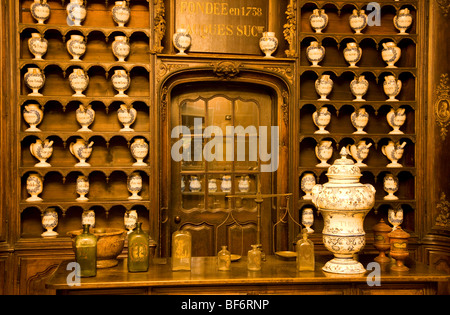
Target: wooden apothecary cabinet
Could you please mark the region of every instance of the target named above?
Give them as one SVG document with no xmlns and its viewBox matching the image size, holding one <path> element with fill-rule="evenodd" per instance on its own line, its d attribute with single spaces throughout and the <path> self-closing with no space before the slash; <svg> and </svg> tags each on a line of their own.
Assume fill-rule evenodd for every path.
<svg viewBox="0 0 450 315">
<path fill-rule="evenodd" d="M 72 256 L 70 240 L 65 233 L 80 228 L 82 210 L 94 209 L 97 225 L 103 227 L 123 227 L 124 211 L 136 209 L 144 227 L 158 244 L 157 255 L 170 256 L 170 235 L 177 228 L 189 230 L 193 236 L 193 256 L 213 256 L 221 245 L 227 245 L 234 254 L 245 254 L 259 232 L 265 253 L 290 250 L 300 229 L 290 220 L 275 225 L 286 213 L 286 198 L 264 200 L 261 221 L 258 225 L 256 203 L 246 199 L 226 199 L 226 193 L 292 194 L 288 201 L 295 220 L 299 223 L 303 208 L 314 206 L 309 200 L 304 200 L 300 182 L 305 173 L 313 173 L 318 183 L 326 182 L 326 169 L 316 167 L 315 146 L 323 140 L 331 141 L 334 152 L 330 162 L 337 158 L 340 148 L 363 140 L 371 145 L 361 181 L 376 186 L 376 206 L 366 218 L 367 243 L 364 253 L 374 253 L 371 228 L 392 208 L 404 211 L 403 227 L 411 234 L 411 257 L 450 272 L 449 219 L 448 151 L 450 114 L 446 113 L 449 97 L 448 35 L 443 30 L 448 29 L 449 3 L 430 1 L 379 1 L 380 25 L 368 27 L 356 35 L 347 23 L 354 9 L 367 9 L 368 1 L 309 1 L 293 0 L 247 1 L 223 1 L 216 11 L 213 0 L 210 15 L 207 1 L 130 0 L 131 18 L 126 27 L 117 27 L 110 14 L 115 1 L 86 0 L 87 18 L 80 27 L 68 26 L 66 7 L 69 1 L 48 0 L 52 13 L 45 24 L 37 24 L 30 12 L 31 0 L 1 1 L 1 121 L 0 130 L 2 194 L 0 212 L 0 254 L 2 258 L 0 292 L 15 294 L 41 293 L 46 278 L 51 275 L 57 263 Z M 175 161 L 171 158 L 172 130 L 177 125 L 188 126 L 193 140 L 209 126 L 279 126 L 279 164 L 276 173 L 261 173 L 262 160 L 238 162 Z M 35 168 L 36 160 L 30 153 L 30 146 L 37 139 L 54 141 L 50 168 Z M 69 147 L 78 137 L 95 144 L 88 168 L 77 168 Z M 59 219 L 57 239 L 42 239 L 41 215 L 49 207 L 57 208 Z M 40 68 L 46 78 L 41 97 L 30 96 L 23 76 L 32 67 Z M 406 143 L 401 168 L 387 168 L 388 161 L 381 149 L 390 141 Z M 25 106 L 35 103 L 40 106 L 44 115 L 39 132 L 29 133 L 22 114 Z M 29 173 L 39 173 L 44 180 L 43 202 L 29 203 L 26 183 Z M 186 56 L 178 56 L 171 39 L 178 28 L 189 28 L 194 43 Z M 90 80 L 83 99 L 74 97 L 68 78 L 74 69 L 84 69 Z M 257 45 L 263 31 L 274 31 L 280 43 L 272 59 L 264 58 Z M 96 115 L 90 133 L 80 133 L 75 113 L 80 105 L 92 105 Z M 110 79 L 117 69 L 124 69 L 132 79 L 126 98 L 118 98 Z M 72 35 L 82 35 L 88 48 L 79 63 L 72 61 L 65 45 Z M 123 104 L 136 109 L 137 117 L 132 132 L 123 133 L 116 113 Z M 150 147 L 145 161 L 149 166 L 135 166 L 129 147 L 136 138 L 143 138 Z M 402 55 L 394 69 L 387 68 L 381 56 L 382 44 L 392 41 L 401 49 Z M 401 135 L 391 135 L 386 116 L 392 109 L 405 108 L 406 120 Z M 48 49 L 42 60 L 33 60 L 27 41 L 37 31 L 48 41 Z M 128 201 L 127 177 L 137 170 L 143 178 L 142 201 Z M 398 102 L 387 102 L 382 83 L 391 74 L 403 82 Z M 409 8 L 414 21 L 407 35 L 400 35 L 393 23 L 394 16 L 403 8 Z M 354 102 L 349 86 L 354 77 L 361 75 L 370 83 L 364 102 Z M 328 102 L 319 102 L 314 83 L 324 73 L 335 82 Z M 115 36 L 127 36 L 131 52 L 125 62 L 118 62 L 111 51 Z M 318 134 L 311 115 L 325 105 L 330 113 L 329 134 Z M 342 54 L 348 42 L 357 42 L 363 53 L 357 68 L 349 68 Z M 351 120 L 352 112 L 364 107 L 370 118 L 364 135 L 355 135 Z M 383 179 L 390 172 L 399 180 L 398 201 L 384 200 Z M 327 51 L 319 67 L 312 67 L 305 54 L 312 41 L 318 41 Z M 309 19 L 316 8 L 324 9 L 329 18 L 328 27 L 319 34 L 312 30 Z M 88 176 L 90 184 L 89 202 L 77 203 L 76 182 L 79 175 Z M 317 256 L 326 253 L 321 240 L 322 218 L 315 209 L 314 240 Z M 195 175 L 201 184 L 200 191 L 192 190 L 189 182 Z M 221 183 L 230 180 L 231 191 L 221 187 Z M 210 182 L 215 182 L 218 190 L 207 189 Z M 248 191 L 238 189 L 246 179 Z"/>
</svg>

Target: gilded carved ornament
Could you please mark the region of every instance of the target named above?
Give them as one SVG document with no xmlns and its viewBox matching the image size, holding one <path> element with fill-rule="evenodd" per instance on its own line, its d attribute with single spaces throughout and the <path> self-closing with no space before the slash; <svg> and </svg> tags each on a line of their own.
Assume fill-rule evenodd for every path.
<svg viewBox="0 0 450 315">
<path fill-rule="evenodd" d="M 162 0 L 154 0 L 154 26 L 153 26 L 155 34 L 155 42 L 154 47 L 152 51 L 152 53 L 161 53 L 164 48 L 161 44 L 161 42 L 165 35 L 166 29 L 165 12 L 165 8 L 164 1 Z"/>
<path fill-rule="evenodd" d="M 296 14 L 297 0 L 291 0 L 289 5 L 287 7 L 287 11 L 285 12 L 287 17 L 287 22 L 284 26 L 284 29 L 283 33 L 285 38 L 289 45 L 289 49 L 285 51 L 287 57 L 294 57 L 296 56 L 296 52 L 294 44 L 295 42 L 297 25 Z"/>
<path fill-rule="evenodd" d="M 440 212 L 437 217 L 435 222 L 437 226 L 446 228 L 450 228 L 450 203 L 446 198 L 446 197 L 445 193 L 442 193 L 440 201 L 437 205 L 436 209 L 440 211 Z"/>
<path fill-rule="evenodd" d="M 436 90 L 437 99 L 435 102 L 435 113 L 436 121 L 440 130 L 442 141 L 446 139 L 448 131 L 447 129 L 450 124 L 450 98 L 449 96 L 450 88 L 448 84 L 449 77 L 448 73 L 446 74 L 442 74 L 440 84 Z"/>
<path fill-rule="evenodd" d="M 436 0 L 436 1 L 443 13 L 444 17 L 447 17 L 448 14 L 450 9 L 450 0 Z"/>
</svg>

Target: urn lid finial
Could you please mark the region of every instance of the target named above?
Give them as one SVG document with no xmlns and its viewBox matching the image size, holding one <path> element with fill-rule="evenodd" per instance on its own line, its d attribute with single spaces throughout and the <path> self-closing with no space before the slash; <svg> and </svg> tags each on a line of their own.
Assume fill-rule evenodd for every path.
<svg viewBox="0 0 450 315">
<path fill-rule="evenodd" d="M 339 180 L 358 179 L 362 176 L 359 167 L 355 165 L 355 162 L 350 158 L 348 158 L 349 152 L 346 147 L 343 147 L 340 152 L 341 158 L 336 160 L 335 162 L 328 170 L 327 176 L 331 179 L 335 180 Z"/>
</svg>

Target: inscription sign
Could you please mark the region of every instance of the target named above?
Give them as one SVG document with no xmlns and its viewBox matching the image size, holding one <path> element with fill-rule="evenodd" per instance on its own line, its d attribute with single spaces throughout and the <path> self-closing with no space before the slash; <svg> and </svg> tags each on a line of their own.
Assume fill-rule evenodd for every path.
<svg viewBox="0 0 450 315">
<path fill-rule="evenodd" d="M 268 31 L 268 5 L 269 1 L 265 0 L 176 0 L 176 29 L 186 29 L 192 38 L 192 43 L 189 51 L 194 52 L 226 53 L 241 54 L 249 54 L 260 55 L 259 41 L 263 32 Z"/>
</svg>

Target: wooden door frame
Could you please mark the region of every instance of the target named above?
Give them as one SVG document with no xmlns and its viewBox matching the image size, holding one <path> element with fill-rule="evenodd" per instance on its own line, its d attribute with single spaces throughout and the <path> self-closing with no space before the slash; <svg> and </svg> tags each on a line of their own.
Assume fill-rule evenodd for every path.
<svg viewBox="0 0 450 315">
<path fill-rule="evenodd" d="M 169 203 L 171 182 L 170 143 L 170 132 L 171 102 L 172 92 L 175 87 L 185 83 L 210 82 L 211 84 L 223 82 L 228 82 L 258 85 L 262 87 L 271 89 L 276 98 L 277 110 L 276 116 L 280 134 L 279 158 L 280 162 L 276 181 L 277 193 L 287 193 L 292 192 L 295 186 L 293 174 L 288 170 L 293 169 L 294 137 L 290 137 L 292 126 L 291 121 L 294 99 L 291 85 L 287 79 L 278 72 L 267 71 L 263 68 L 259 69 L 253 67 L 248 69 L 243 63 L 229 62 L 209 62 L 202 65 L 185 63 L 178 59 L 178 70 L 174 71 L 162 80 L 157 91 L 158 104 L 155 117 L 159 117 L 158 124 L 159 135 L 158 139 L 159 157 L 159 211 L 158 215 L 159 229 L 159 254 L 164 257 L 170 256 L 170 217 Z M 278 246 L 288 245 L 288 227 L 284 226 L 277 231 L 276 241 Z M 276 213 L 275 218 L 272 213 L 272 221 L 276 222 L 281 213 Z M 286 206 L 284 201 L 280 199 L 278 209 Z M 293 204 L 291 199 L 291 210 Z"/>
</svg>

